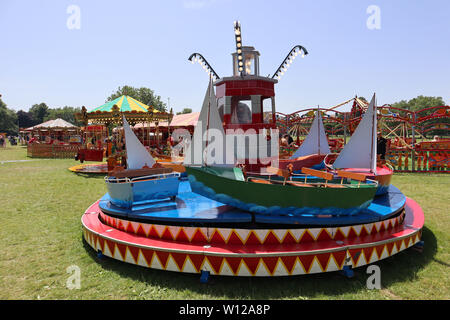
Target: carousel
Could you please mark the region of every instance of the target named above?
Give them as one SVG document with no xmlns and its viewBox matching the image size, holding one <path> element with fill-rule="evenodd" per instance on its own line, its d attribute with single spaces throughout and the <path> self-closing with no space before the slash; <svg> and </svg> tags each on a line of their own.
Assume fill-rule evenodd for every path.
<svg viewBox="0 0 450 320">
<path fill-rule="evenodd" d="M 199 274 L 201 281 L 205 283 L 210 275 L 259 277 L 290 276 L 339 271 L 351 278 L 353 269 L 384 259 L 394 259 L 394 255 L 413 246 L 422 247 L 421 236 L 425 215 L 419 205 L 390 183 L 380 191 L 380 183 L 371 177 L 379 173 L 374 146 L 376 137 L 375 94 L 343 155 L 334 162 L 334 168 L 312 169 L 313 161 L 323 161 L 314 156 L 330 152 L 319 111 L 315 113 L 315 119 L 301 150 L 289 158 L 283 158 L 285 167 L 277 166 L 278 154 L 253 153 L 274 144 L 278 153 L 278 133 L 276 129 L 275 86 L 294 57 L 308 53 L 302 46 L 295 46 L 271 78 L 259 75 L 259 53 L 252 47 L 243 47 L 240 23 L 235 22 L 236 51 L 233 55 L 233 76 L 220 78 L 200 54 L 193 54 L 189 60 L 203 64 L 211 77 L 191 142 L 186 144 L 183 165 L 186 171 L 181 173 L 159 166 L 129 127 L 127 115 L 123 118 L 128 167 L 116 167 L 105 178 L 107 193 L 87 209 L 81 219 L 84 239 L 100 257 L 108 257 L 131 264 L 168 271 Z M 219 145 L 203 138 L 213 132 L 227 134 L 227 138 L 252 141 L 233 149 L 226 143 Z M 361 158 L 358 164 L 351 158 Z M 214 144 L 216 154 L 210 152 Z"/>
<path fill-rule="evenodd" d="M 127 95 L 124 95 L 89 111 L 83 106 L 81 112 L 74 115 L 78 120 L 85 124 L 83 128 L 83 144 L 74 158 L 82 163 L 68 169 L 74 173 L 93 174 L 105 174 L 124 159 L 124 136 L 121 118 L 124 114 L 132 125 L 139 125 L 140 132 L 139 136 L 141 140 L 147 147 L 160 148 L 164 143 L 164 138 L 157 139 L 164 130 L 160 128 L 159 123 L 169 121 L 173 118 L 173 114 L 172 110 L 168 113 L 160 111 L 137 100 Z M 84 164 L 85 161 L 93 161 L 98 163 L 88 164 Z M 106 162 L 101 162 L 106 158 Z"/>
</svg>

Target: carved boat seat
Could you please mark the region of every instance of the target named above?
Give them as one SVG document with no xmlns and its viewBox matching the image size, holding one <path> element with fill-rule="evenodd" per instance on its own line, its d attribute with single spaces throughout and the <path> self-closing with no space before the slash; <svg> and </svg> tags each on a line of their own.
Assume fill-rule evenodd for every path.
<svg viewBox="0 0 450 320">
<path fill-rule="evenodd" d="M 286 184 L 299 187 L 317 187 L 315 186 L 310 184 L 306 184 L 301 182 L 290 181 L 287 181 Z"/>
<path fill-rule="evenodd" d="M 268 180 L 255 178 L 248 179 L 251 181 L 251 182 L 265 184 L 272 184 L 272 182 Z"/>
<path fill-rule="evenodd" d="M 326 184 L 328 185 L 323 184 L 322 186 L 324 187 L 333 188 L 344 188 L 348 187 L 346 185 L 336 184 Z"/>
<path fill-rule="evenodd" d="M 364 174 L 360 173 L 350 172 L 342 170 L 337 170 L 337 175 L 342 178 L 348 178 L 359 181 L 363 182 L 366 181 L 367 176 Z"/>
</svg>

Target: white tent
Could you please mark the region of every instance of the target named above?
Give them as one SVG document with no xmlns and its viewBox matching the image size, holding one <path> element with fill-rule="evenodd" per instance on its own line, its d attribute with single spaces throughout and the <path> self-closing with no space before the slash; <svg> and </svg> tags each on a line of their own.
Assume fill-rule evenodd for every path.
<svg viewBox="0 0 450 320">
<path fill-rule="evenodd" d="M 78 127 L 60 118 L 57 119 L 51 120 L 50 120 L 26 129 L 23 131 L 31 131 L 41 129 L 78 129 Z"/>
</svg>

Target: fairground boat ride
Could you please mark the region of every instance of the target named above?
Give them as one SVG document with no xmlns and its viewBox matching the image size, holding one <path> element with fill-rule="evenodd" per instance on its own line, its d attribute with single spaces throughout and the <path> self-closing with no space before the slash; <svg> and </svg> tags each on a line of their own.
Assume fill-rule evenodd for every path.
<svg viewBox="0 0 450 320">
<path fill-rule="evenodd" d="M 350 139 L 338 155 L 334 154 L 328 154 L 324 160 L 325 164 L 331 171 L 335 171 L 337 167 L 349 173 L 354 173 L 366 176 L 366 178 L 375 180 L 379 183 L 377 194 L 383 194 L 388 190 L 393 172 L 391 168 L 377 160 L 377 111 L 375 94 L 374 94 L 368 107 L 361 120 Z"/>
<path fill-rule="evenodd" d="M 301 46 L 295 46 L 272 78 L 259 76 L 259 53 L 251 47 L 242 47 L 241 25 L 235 22 L 236 51 L 233 55 L 234 76 L 221 79 L 200 54 L 193 54 L 189 60 L 201 62 L 215 81 L 209 83 L 198 122 L 190 143 L 186 143 L 184 165 L 187 171 L 172 179 L 171 173 L 157 173 L 157 177 L 143 172 L 154 166 L 148 156 L 133 139 L 126 138 L 128 169 L 113 171 L 105 180 L 109 192 L 89 207 L 81 218 L 84 239 L 99 255 L 150 268 L 201 275 L 201 281 L 206 281 L 210 275 L 242 276 L 285 276 L 340 271 L 348 276 L 352 276 L 352 268 L 360 267 L 392 256 L 410 247 L 424 245 L 420 240 L 424 221 L 423 211 L 417 203 L 390 183 L 382 194 L 376 194 L 379 183 L 337 161 L 331 171 L 321 171 L 302 166 L 299 173 L 295 173 L 293 168 L 298 156 L 292 158 L 285 168 L 275 165 L 278 159 L 275 153 L 258 151 L 271 149 L 270 143 L 275 144 L 278 153 L 278 136 L 275 122 L 274 77 L 285 71 L 285 64 L 306 49 Z M 322 154 L 324 141 L 318 112 L 316 133 L 312 132 L 310 140 L 320 142 L 321 148 L 317 150 L 314 143 L 309 144 L 313 153 Z M 263 108 L 265 100 L 270 101 L 272 121 L 264 121 Z M 219 137 L 226 142 L 241 138 L 246 143 L 218 143 Z M 128 173 L 138 170 L 138 182 Z M 170 191 L 157 194 L 165 188 L 165 183 L 170 183 Z M 259 134 L 247 129 L 260 129 L 265 133 Z M 121 180 L 121 171 L 127 179 Z M 250 107 L 242 101 L 250 101 Z M 141 182 L 143 187 L 134 187 Z"/>
<path fill-rule="evenodd" d="M 225 137 L 225 132 L 219 115 L 213 88 L 211 80 L 207 91 L 199 119 L 200 125 L 196 126 L 193 137 L 187 149 L 184 162 L 192 189 L 196 193 L 246 211 L 262 213 L 283 213 L 317 215 L 327 214 L 332 215 L 356 214 L 361 210 L 368 207 L 375 195 L 377 187 L 377 182 L 364 179 L 356 182 L 345 175 L 334 178 L 333 174 L 304 168 L 302 179 L 292 179 L 289 171 L 269 166 L 265 168 L 281 178 L 266 179 L 258 175 L 248 174 L 236 166 L 238 156 L 224 138 L 219 139 L 224 142 L 221 146 L 209 144 L 204 138 L 213 132 L 217 132 L 215 139 L 219 141 L 218 136 Z M 246 148 L 238 143 L 237 149 Z M 212 156 L 214 153 L 220 156 Z M 292 162 L 298 161 L 293 158 Z"/>
<path fill-rule="evenodd" d="M 173 201 L 178 193 L 180 173 L 174 171 L 170 168 L 164 168 L 155 161 L 147 150 L 138 139 L 130 127 L 124 116 L 123 118 L 123 124 L 125 136 L 127 168 L 115 167 L 105 178 L 105 180 L 111 204 L 121 208 L 133 208 L 133 206 L 156 200 L 168 199 Z"/>
<path fill-rule="evenodd" d="M 305 139 L 291 157 L 287 158 L 281 158 L 278 160 L 280 169 L 288 169 L 288 166 L 291 166 L 293 172 L 301 171 L 302 167 L 311 168 L 319 168 L 326 155 L 331 153 L 322 120 L 322 113 L 319 109 L 315 112 L 315 116 L 309 132 Z"/>
</svg>

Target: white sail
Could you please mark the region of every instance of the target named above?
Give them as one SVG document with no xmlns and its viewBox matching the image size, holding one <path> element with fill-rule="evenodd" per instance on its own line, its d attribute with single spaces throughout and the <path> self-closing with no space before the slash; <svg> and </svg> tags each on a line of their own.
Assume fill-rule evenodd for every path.
<svg viewBox="0 0 450 320">
<path fill-rule="evenodd" d="M 127 169 L 140 169 L 145 166 L 151 167 L 155 164 L 155 160 L 153 158 L 147 150 L 142 144 L 133 132 L 124 116 L 123 117 L 123 126 L 125 135 L 125 139 L 127 158 Z"/>
<path fill-rule="evenodd" d="M 329 146 L 325 131 L 322 120 L 321 114 L 317 109 L 316 114 L 314 119 L 309 132 L 307 136 L 301 145 L 297 150 L 291 157 L 291 159 L 295 159 L 299 157 L 315 154 L 327 154 L 331 152 Z"/>
<path fill-rule="evenodd" d="M 196 127 L 191 141 L 186 148 L 184 165 L 225 165 L 234 166 L 234 153 L 226 150 L 229 150 L 222 122 L 218 111 L 217 102 L 214 91 L 213 84 L 211 79 L 206 93 Z"/>
<path fill-rule="evenodd" d="M 336 168 L 362 168 L 369 169 L 376 174 L 377 125 L 377 118 L 375 100 L 375 93 L 361 121 L 348 142 L 338 156 L 333 165 Z"/>
</svg>

